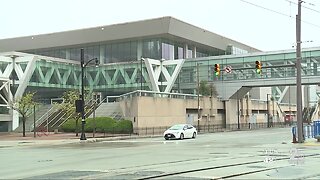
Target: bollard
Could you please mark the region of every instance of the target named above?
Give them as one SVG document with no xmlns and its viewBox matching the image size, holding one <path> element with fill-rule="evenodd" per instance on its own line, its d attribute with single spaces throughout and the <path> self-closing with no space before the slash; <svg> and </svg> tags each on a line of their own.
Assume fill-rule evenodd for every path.
<svg viewBox="0 0 320 180">
<path fill-rule="evenodd" d="M 318 142 L 320 142 L 320 120 L 316 120 L 318 121 L 314 121 L 314 128 L 313 126 L 314 132 L 314 138 L 317 139 Z"/>
<path fill-rule="evenodd" d="M 312 138 L 313 136 L 313 129 L 311 125 L 306 125 L 305 127 L 304 125 L 303 131 L 304 129 L 303 133 L 305 138 Z"/>
<path fill-rule="evenodd" d="M 314 121 L 314 132 L 315 136 L 320 135 L 320 121 L 318 120 L 319 121 Z"/>
</svg>

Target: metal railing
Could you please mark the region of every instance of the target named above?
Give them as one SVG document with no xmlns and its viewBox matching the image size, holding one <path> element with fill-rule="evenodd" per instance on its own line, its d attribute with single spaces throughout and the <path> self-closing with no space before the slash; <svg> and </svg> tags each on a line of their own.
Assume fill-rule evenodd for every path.
<svg viewBox="0 0 320 180">
<path fill-rule="evenodd" d="M 119 96 L 120 100 L 126 99 L 128 98 L 145 96 L 146 97 L 162 97 L 169 98 L 186 99 L 195 99 L 199 96 L 193 94 L 189 94 L 173 93 L 157 92 L 153 91 L 137 90 L 136 91 L 130 92 Z"/>
<path fill-rule="evenodd" d="M 34 128 L 37 127 L 44 123 L 46 121 L 48 121 L 48 119 L 53 113 L 57 111 L 57 110 L 56 106 L 52 106 L 48 111 L 39 118 L 37 119 L 35 123 L 35 127 L 34 127 L 34 124 L 31 124 L 30 127 L 30 131 L 34 130 Z"/>
<path fill-rule="evenodd" d="M 94 101 L 93 103 L 97 104 L 94 106 L 90 105 L 88 112 L 84 115 L 87 117 L 90 116 L 91 113 L 96 109 L 104 102 L 107 97 L 103 99 L 98 103 L 96 103 L 100 100 L 98 99 L 93 98 L 88 102 Z M 71 118 L 74 114 L 71 113 L 68 117 L 65 117 L 64 121 L 63 121 L 57 126 L 59 127 L 64 124 L 67 120 Z"/>
<path fill-rule="evenodd" d="M 238 129 L 238 124 L 229 124 L 225 125 L 221 124 L 199 125 L 201 126 L 194 125 L 194 127 L 198 129 L 197 130 L 199 134 L 208 133 L 221 132 L 228 131 L 247 130 L 251 130 L 268 128 L 268 124 L 266 123 L 240 123 L 239 125 L 240 129 Z M 149 127 L 133 128 L 133 133 L 137 135 L 144 136 L 156 136 L 163 135 L 164 131 L 168 129 L 170 127 L 168 126 L 163 126 L 159 127 Z M 271 128 L 280 127 L 280 128 L 285 127 L 289 127 L 283 122 L 271 122 L 270 125 Z"/>
</svg>

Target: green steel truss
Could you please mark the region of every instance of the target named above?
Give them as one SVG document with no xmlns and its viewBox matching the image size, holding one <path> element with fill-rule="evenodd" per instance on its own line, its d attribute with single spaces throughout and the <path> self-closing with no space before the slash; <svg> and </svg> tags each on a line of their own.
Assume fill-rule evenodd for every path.
<svg viewBox="0 0 320 180">
<path fill-rule="evenodd" d="M 279 81 L 279 78 L 295 77 L 295 53 L 292 49 L 287 51 L 266 52 L 243 55 L 230 55 L 215 57 L 208 57 L 192 59 L 186 59 L 183 64 L 172 90 L 184 93 L 195 93 L 197 76 L 197 63 L 199 63 L 199 79 L 215 83 L 223 82 L 225 86 L 228 86 L 228 82 L 237 81 L 245 81 L 270 80 Z M 7 79 L 15 75 L 15 84 L 20 86 L 26 83 L 25 87 L 21 87 L 19 91 L 23 91 L 27 86 L 34 87 L 49 88 L 72 89 L 80 89 L 81 83 L 81 70 L 79 62 L 48 57 L 14 52 L 9 53 L 0 54 L 0 77 Z M 99 67 L 89 66 L 85 68 L 86 73 L 85 86 L 90 89 L 96 91 L 111 91 L 123 93 L 135 90 L 152 90 L 151 80 L 145 64 L 140 61 L 132 61 L 132 62 L 101 65 Z M 320 76 L 320 48 L 310 48 L 303 50 L 302 56 L 302 77 Z M 255 61 L 262 61 L 262 75 L 255 73 Z M 214 74 L 214 64 L 220 64 L 222 72 L 218 78 Z M 228 66 L 232 67 L 231 73 L 226 73 L 223 69 Z M 284 88 L 278 87 L 277 95 L 281 94 Z M 173 71 L 168 68 L 167 71 Z"/>
<path fill-rule="evenodd" d="M 138 62 L 133 62 L 131 63 L 113 64 L 98 66 L 100 67 L 88 66 L 85 69 L 85 86 L 97 91 L 102 90 L 108 89 L 135 88 L 142 88 L 150 90 L 149 85 L 150 83 L 149 78 L 144 65 L 142 67 L 142 74 L 141 71 L 141 64 Z M 73 89 L 80 89 L 81 83 L 81 69 L 79 63 L 67 63 L 48 61 L 44 58 L 40 58 L 42 59 L 37 60 L 35 64 L 36 67 L 29 82 L 29 86 L 40 87 L 54 88 Z"/>
</svg>

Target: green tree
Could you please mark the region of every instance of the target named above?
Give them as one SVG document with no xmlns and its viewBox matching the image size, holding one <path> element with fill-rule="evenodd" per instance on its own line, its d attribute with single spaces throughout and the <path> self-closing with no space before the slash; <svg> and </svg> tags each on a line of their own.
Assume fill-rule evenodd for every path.
<svg viewBox="0 0 320 180">
<path fill-rule="evenodd" d="M 65 91 L 62 97 L 64 100 L 62 104 L 60 104 L 62 110 L 63 109 L 66 113 L 65 117 L 68 118 L 72 118 L 76 120 L 76 136 L 78 136 L 78 121 L 81 115 L 81 114 L 76 112 L 76 108 L 75 104 L 76 100 L 80 99 L 80 92 L 75 90 Z"/>
<path fill-rule="evenodd" d="M 62 97 L 64 100 L 62 104 L 60 104 L 61 107 L 66 113 L 65 117 L 71 119 L 75 119 L 76 127 L 76 136 L 78 136 L 79 129 L 78 124 L 79 124 L 79 120 L 81 117 L 81 113 L 77 113 L 76 110 L 75 102 L 80 99 L 80 92 L 76 90 L 65 91 Z M 85 101 L 86 101 L 90 98 L 88 97 L 92 97 L 90 93 L 86 89 L 85 94 Z M 89 112 L 89 107 L 86 106 L 85 109 L 85 113 Z"/>
<path fill-rule="evenodd" d="M 204 96 L 210 96 L 217 97 L 218 94 L 215 87 L 212 83 L 208 84 L 207 81 L 200 81 L 199 89 L 199 93 Z"/>
<path fill-rule="evenodd" d="M 25 132 L 25 126 L 27 117 L 28 117 L 33 113 L 33 109 L 36 104 L 38 104 L 34 101 L 33 97 L 34 99 L 35 92 L 29 92 L 11 104 L 10 105 L 11 108 L 15 110 L 20 114 L 22 118 L 23 132 L 23 137 L 26 137 Z"/>
</svg>

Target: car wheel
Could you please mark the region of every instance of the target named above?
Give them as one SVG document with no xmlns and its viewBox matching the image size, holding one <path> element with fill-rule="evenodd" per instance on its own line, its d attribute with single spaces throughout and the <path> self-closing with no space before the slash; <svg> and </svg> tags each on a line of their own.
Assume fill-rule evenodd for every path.
<svg viewBox="0 0 320 180">
<path fill-rule="evenodd" d="M 182 132 L 180 135 L 180 139 L 183 140 L 184 138 L 184 134 Z"/>
<path fill-rule="evenodd" d="M 166 141 L 167 140 L 170 139 L 168 137 L 164 137 Z"/>
<path fill-rule="evenodd" d="M 194 132 L 192 138 L 196 138 L 196 132 Z"/>
</svg>

